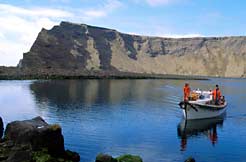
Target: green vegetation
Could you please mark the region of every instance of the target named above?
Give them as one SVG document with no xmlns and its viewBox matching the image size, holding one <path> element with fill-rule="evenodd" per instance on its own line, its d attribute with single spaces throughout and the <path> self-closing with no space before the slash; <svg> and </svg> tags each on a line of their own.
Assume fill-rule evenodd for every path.
<svg viewBox="0 0 246 162">
<path fill-rule="evenodd" d="M 38 162 L 47 162 L 52 161 L 52 157 L 49 155 L 47 150 L 43 150 L 43 151 L 34 152 L 32 156 L 32 160 Z"/>
<path fill-rule="evenodd" d="M 47 149 L 42 149 L 42 151 L 33 152 L 32 155 L 32 161 L 39 162 L 72 162 L 72 160 L 68 160 L 63 158 L 59 158 L 53 157 L 49 154 Z M 70 155 L 66 155 L 71 157 L 73 156 L 73 152 L 71 152 Z M 69 154 L 69 151 L 66 151 L 67 154 Z"/>
<path fill-rule="evenodd" d="M 120 162 L 143 162 L 140 156 L 137 156 L 126 154 L 127 155 L 123 155 L 119 157 L 117 157 L 117 161 Z"/>
<path fill-rule="evenodd" d="M 60 125 L 56 124 L 54 124 L 50 126 L 50 129 L 54 131 L 59 130 L 61 129 Z"/>
<path fill-rule="evenodd" d="M 120 156 L 116 158 L 113 158 L 112 156 L 105 154 L 100 154 L 102 153 L 98 154 L 96 158 L 96 162 L 143 162 L 140 156 L 136 156 L 128 154 Z"/>
</svg>

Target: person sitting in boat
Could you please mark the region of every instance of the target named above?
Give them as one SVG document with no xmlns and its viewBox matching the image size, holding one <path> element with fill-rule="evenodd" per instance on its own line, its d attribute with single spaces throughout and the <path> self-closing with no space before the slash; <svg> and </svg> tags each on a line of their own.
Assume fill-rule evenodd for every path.
<svg viewBox="0 0 246 162">
<path fill-rule="evenodd" d="M 222 106 L 225 102 L 225 96 L 222 96 L 220 100 L 220 104 L 222 104 Z"/>
<path fill-rule="evenodd" d="M 185 83 L 184 88 L 183 86 L 184 98 L 184 102 L 187 102 L 189 100 L 190 92 L 190 88 L 188 83 Z"/>
<path fill-rule="evenodd" d="M 220 90 L 218 85 L 215 86 L 217 87 L 213 90 L 212 94 L 213 98 L 213 101 L 215 105 L 219 105 L 220 104 L 221 94 Z"/>
</svg>

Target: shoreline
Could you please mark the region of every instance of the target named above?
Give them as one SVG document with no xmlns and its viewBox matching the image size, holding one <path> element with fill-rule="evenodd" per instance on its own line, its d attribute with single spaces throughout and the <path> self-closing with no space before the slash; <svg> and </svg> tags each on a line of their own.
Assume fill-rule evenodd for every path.
<svg viewBox="0 0 246 162">
<path fill-rule="evenodd" d="M 184 80 L 208 80 L 220 78 L 225 79 L 246 79 L 244 76 L 238 77 L 213 76 L 186 75 L 174 74 L 156 74 L 140 73 L 116 71 L 85 71 L 77 69 L 72 70 L 60 69 L 39 69 L 27 70 L 15 67 L 4 67 L 0 66 L 0 80 L 47 80 L 68 79 L 163 79 Z"/>
<path fill-rule="evenodd" d="M 91 71 L 76 69 L 71 70 L 63 69 L 31 69 L 33 70 L 28 69 L 24 69 L 16 67 L 1 67 L 0 65 L 0 80 L 33 80 L 38 79 L 36 80 L 43 79 L 47 80 L 66 79 L 165 79 L 186 80 L 209 80 L 210 77 L 204 76 L 181 75 L 171 74 L 152 74 L 144 73 L 124 72 L 115 70 L 99 71 Z"/>
<path fill-rule="evenodd" d="M 106 75 L 69 75 L 49 74 L 34 74 L 22 75 L 24 74 L 16 75 L 0 74 L 0 80 L 60 80 L 81 79 L 160 79 L 179 80 L 202 80 L 221 79 L 246 79 L 245 77 L 225 77 L 217 76 L 219 77 L 213 76 L 194 76 L 182 75 L 162 74 L 136 74 L 132 73 L 134 74 L 121 75 L 123 74 L 116 75 L 118 74 Z"/>
<path fill-rule="evenodd" d="M 145 75 L 0 75 L 0 80 L 58 80 L 62 79 L 66 80 L 73 79 L 168 79 L 173 80 L 171 79 L 178 80 L 211 80 L 207 77 L 190 76 L 172 75 L 151 75 L 153 74 L 148 75 L 144 74 Z"/>
<path fill-rule="evenodd" d="M 203 75 L 169 74 L 165 74 L 145 73 L 127 72 L 115 70 L 102 70 L 98 71 L 94 70 L 76 69 L 71 69 L 49 68 L 43 68 L 41 69 L 37 68 L 29 69 L 17 67 L 14 67 L 0 66 L 0 80 L 46 80 L 69 79 L 162 79 L 185 80 L 209 80 L 218 78 L 227 79 L 246 79 L 246 76 L 225 76 Z"/>
</svg>

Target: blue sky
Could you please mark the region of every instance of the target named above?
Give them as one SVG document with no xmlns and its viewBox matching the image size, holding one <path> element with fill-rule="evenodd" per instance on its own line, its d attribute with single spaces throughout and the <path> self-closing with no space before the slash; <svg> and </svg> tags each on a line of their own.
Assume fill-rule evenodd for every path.
<svg viewBox="0 0 246 162">
<path fill-rule="evenodd" d="M 242 0 L 232 1 L 234 0 L 144 0 L 44 0 L 40 1 L 32 0 L 0 0 L 0 65 L 16 65 L 22 57 L 23 52 L 27 52 L 30 48 L 38 33 L 42 27 L 49 29 L 54 25 L 59 24 L 60 21 L 69 21 L 77 23 L 84 23 L 97 26 L 101 26 L 115 29 L 122 32 L 135 34 L 177 38 L 178 37 L 211 36 L 231 36 L 246 35 L 246 23 L 245 19 L 246 15 L 246 1 Z"/>
</svg>

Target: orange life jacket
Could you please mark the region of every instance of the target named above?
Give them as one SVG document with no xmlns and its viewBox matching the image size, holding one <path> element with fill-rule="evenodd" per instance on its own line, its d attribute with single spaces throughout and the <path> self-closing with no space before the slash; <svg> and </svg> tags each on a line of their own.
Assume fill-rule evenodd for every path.
<svg viewBox="0 0 246 162">
<path fill-rule="evenodd" d="M 184 100 L 188 100 L 188 98 L 190 95 L 190 87 L 188 86 L 184 86 L 183 90 L 184 92 Z"/>
<path fill-rule="evenodd" d="M 218 89 L 214 89 L 212 93 L 213 97 L 213 100 L 217 100 L 220 99 L 221 95 L 221 93 L 219 89 L 217 90 Z"/>
</svg>

